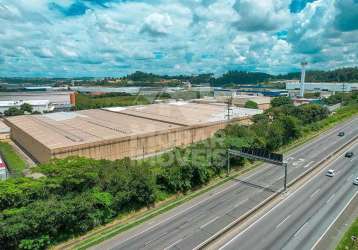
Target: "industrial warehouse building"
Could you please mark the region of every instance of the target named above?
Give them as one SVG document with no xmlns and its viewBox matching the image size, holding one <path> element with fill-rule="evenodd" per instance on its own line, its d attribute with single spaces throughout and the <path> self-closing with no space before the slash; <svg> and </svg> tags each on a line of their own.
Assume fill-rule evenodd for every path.
<svg viewBox="0 0 358 250">
<path fill-rule="evenodd" d="M 54 108 L 50 103 L 48 100 L 30 100 L 26 101 L 0 101 L 0 112 L 3 113 L 10 108 L 14 107 L 16 108 L 20 108 L 22 104 L 24 104 L 26 103 L 32 106 L 33 111 L 41 112 L 50 112 L 54 110 Z"/>
<path fill-rule="evenodd" d="M 251 101 L 255 102 L 260 110 L 266 110 L 270 108 L 271 106 L 271 97 L 264 96 L 250 95 L 236 95 L 232 97 L 228 96 L 227 96 L 205 97 L 200 99 L 196 99 L 192 102 L 205 104 L 216 103 L 226 103 L 230 100 L 231 104 L 239 107 L 244 107 L 247 101 Z"/>
<path fill-rule="evenodd" d="M 0 112 L 4 112 L 6 110 L 11 107 L 20 107 L 20 104 L 27 103 L 33 106 L 34 110 L 41 112 L 45 111 L 48 112 L 53 110 L 68 110 L 75 105 L 75 96 L 74 92 L 70 91 L 35 91 L 31 92 L 0 92 Z"/>
<path fill-rule="evenodd" d="M 99 159 L 108 159 L 112 160 L 127 157 L 135 158 L 160 152 L 178 146 L 182 146 L 208 138 L 220 129 L 224 128 L 228 122 L 226 105 L 220 104 L 202 104 L 181 102 L 165 103 L 142 106 L 120 107 L 72 112 L 65 112 L 37 115 L 28 115 L 6 118 L 6 124 L 11 127 L 11 138 L 39 163 L 47 162 L 52 158 L 62 158 L 72 155 L 84 156 Z M 233 107 L 230 112 L 230 122 L 236 122 L 247 123 L 252 115 L 262 113 L 262 110 L 239 108 Z"/>
<path fill-rule="evenodd" d="M 342 82 L 338 83 L 322 82 L 306 82 L 305 81 L 304 86 L 305 91 L 312 92 L 320 92 L 324 91 L 329 92 L 345 92 L 358 91 L 358 83 L 352 83 Z M 295 82 L 289 81 L 291 82 L 286 82 L 286 89 L 290 92 L 294 92 L 294 91 L 298 92 L 300 89 L 300 82 Z"/>
</svg>

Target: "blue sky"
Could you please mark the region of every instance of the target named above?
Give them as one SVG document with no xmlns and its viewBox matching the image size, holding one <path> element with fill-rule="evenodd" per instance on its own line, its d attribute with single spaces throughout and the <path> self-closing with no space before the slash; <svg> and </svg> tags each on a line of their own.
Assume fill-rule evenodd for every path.
<svg viewBox="0 0 358 250">
<path fill-rule="evenodd" d="M 238 70 L 259 71 L 276 74 L 298 70 L 300 60 L 307 60 L 311 69 L 333 69 L 338 67 L 357 66 L 358 62 L 358 0 L 160 0 L 0 0 L 0 76 L 42 76 L 46 77 L 107 76 L 121 76 L 138 70 L 162 74 L 195 74 L 211 72 L 219 75 L 228 70 Z"/>
</svg>

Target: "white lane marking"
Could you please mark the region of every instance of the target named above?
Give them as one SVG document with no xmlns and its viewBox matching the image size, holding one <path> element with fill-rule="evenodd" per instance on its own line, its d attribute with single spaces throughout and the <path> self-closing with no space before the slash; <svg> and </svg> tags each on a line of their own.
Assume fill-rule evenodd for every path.
<svg viewBox="0 0 358 250">
<path fill-rule="evenodd" d="M 285 160 L 288 162 L 289 162 L 295 158 L 293 157 L 289 157 Z"/>
<path fill-rule="evenodd" d="M 311 250 L 313 250 L 318 244 L 330 229 L 342 214 L 358 193 L 358 190 L 352 197 L 349 201 L 336 217 L 331 223 L 320 237 L 315 243 L 312 247 Z"/>
<path fill-rule="evenodd" d="M 304 166 L 302 167 L 304 168 L 308 168 L 313 162 L 314 164 L 314 161 L 310 161 L 309 163 Z"/>
<path fill-rule="evenodd" d="M 304 159 L 300 158 L 299 160 L 292 163 L 293 166 L 297 166 L 302 164 L 304 161 Z"/>
<path fill-rule="evenodd" d="M 299 234 L 302 230 L 307 224 L 307 221 L 294 235 L 293 237 L 296 237 L 298 234 L 299 236 Z"/>
<path fill-rule="evenodd" d="M 218 194 L 222 193 L 236 185 L 237 185 L 237 183 L 233 183 L 233 184 L 218 192 L 213 194 L 193 205 L 165 219 L 151 226 L 145 230 L 143 231 L 141 231 L 123 240 L 119 245 L 123 244 L 123 243 L 128 241 L 154 228 L 178 216 L 195 207 L 208 200 L 213 198 L 213 197 L 218 195 Z"/>
<path fill-rule="evenodd" d="M 236 204 L 234 207 L 235 208 L 241 205 L 249 200 L 249 198 L 247 198 L 243 200 Z"/>
<path fill-rule="evenodd" d="M 280 222 L 276 227 L 276 229 L 280 227 L 284 222 L 288 220 L 288 218 L 292 215 L 288 215 L 285 219 Z"/>
<path fill-rule="evenodd" d="M 219 250 L 223 250 L 225 247 L 229 245 L 233 242 L 243 234 L 259 222 L 268 215 L 275 209 L 280 206 L 292 196 L 299 191 L 305 187 L 311 182 L 318 176 L 328 169 L 329 165 L 330 166 L 343 156 L 345 154 L 344 152 L 341 154 L 336 158 L 327 166 L 326 167 L 321 169 L 319 172 L 306 182 L 306 184 L 301 186 L 294 191 L 290 194 L 283 200 L 277 204 L 273 207 L 267 212 L 262 216 L 251 224 L 241 232 L 234 237 L 223 245 L 223 246 L 219 248 Z M 355 143 L 349 148 L 355 147 L 354 146 L 357 144 Z"/>
<path fill-rule="evenodd" d="M 319 187 L 315 192 L 310 195 L 310 198 L 312 198 L 317 194 L 319 193 L 320 189 Z"/>
<path fill-rule="evenodd" d="M 169 249 L 183 240 L 183 238 L 182 238 L 178 240 L 173 243 L 167 247 L 162 250 L 168 250 Z"/>
<path fill-rule="evenodd" d="M 335 194 L 332 194 L 328 200 L 325 202 L 328 203 L 335 197 Z"/>
<path fill-rule="evenodd" d="M 204 228 L 206 226 L 215 221 L 220 217 L 218 216 L 216 217 L 204 224 L 200 226 L 200 229 Z"/>
<path fill-rule="evenodd" d="M 144 243 L 145 247 L 146 246 L 159 239 L 163 236 L 169 233 L 167 232 L 165 232 L 161 234 L 157 237 L 158 238 L 152 239 Z"/>
</svg>

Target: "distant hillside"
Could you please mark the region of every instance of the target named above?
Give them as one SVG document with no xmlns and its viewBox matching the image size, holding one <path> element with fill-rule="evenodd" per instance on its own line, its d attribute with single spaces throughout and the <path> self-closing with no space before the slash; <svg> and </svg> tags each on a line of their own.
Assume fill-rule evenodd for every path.
<svg viewBox="0 0 358 250">
<path fill-rule="evenodd" d="M 273 78 L 273 76 L 265 73 L 255 72 L 234 71 L 229 71 L 221 76 L 212 80 L 213 85 L 215 86 L 219 86 L 228 84 L 232 83 L 237 84 L 255 84 L 263 82 L 268 81 Z"/>
<path fill-rule="evenodd" d="M 76 80 L 76 85 L 89 85 L 112 86 L 180 86 L 185 81 L 190 81 L 193 85 L 202 84 L 209 84 L 213 86 L 229 86 L 239 84 L 250 84 L 265 83 L 269 81 L 300 79 L 300 72 L 296 72 L 279 75 L 273 75 L 260 72 L 234 71 L 230 71 L 216 78 L 213 73 L 209 73 L 196 75 L 177 75 L 173 76 L 161 75 L 137 71 L 124 77 L 98 79 L 94 78 L 75 78 L 71 79 L 51 78 L 0 78 L 0 82 L 17 83 L 22 84 L 55 85 L 59 86 L 63 84 L 69 83 L 73 80 Z M 358 82 L 358 67 L 352 67 L 350 68 L 342 68 L 330 71 L 307 71 L 306 76 L 306 82 Z"/>
<path fill-rule="evenodd" d="M 157 81 L 161 79 L 175 79 L 183 81 L 190 81 L 192 84 L 209 83 L 214 86 L 222 86 L 230 84 L 252 84 L 263 83 L 272 80 L 285 80 L 300 79 L 300 72 L 296 72 L 280 75 L 274 75 L 258 72 L 234 71 L 230 71 L 219 77 L 214 77 L 214 74 L 209 73 L 192 76 L 178 75 L 180 76 L 163 76 L 139 72 L 127 76 L 128 79 L 139 81 Z M 330 71 L 306 71 L 306 81 L 313 82 L 358 82 L 358 67 L 352 67 L 350 68 L 343 68 Z"/>
<path fill-rule="evenodd" d="M 309 82 L 358 82 L 358 67 L 352 67 L 350 68 L 342 68 L 330 71 L 307 71 L 306 74 L 306 81 Z M 273 77 L 276 79 L 285 79 L 289 80 L 294 79 L 299 79 L 300 77 L 300 72 L 295 72 L 297 73 L 289 73 L 284 75 L 280 75 Z"/>
</svg>

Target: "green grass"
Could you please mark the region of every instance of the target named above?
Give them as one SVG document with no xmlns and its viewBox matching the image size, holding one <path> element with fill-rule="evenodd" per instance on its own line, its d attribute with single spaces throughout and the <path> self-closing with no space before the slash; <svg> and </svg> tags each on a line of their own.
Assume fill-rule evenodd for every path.
<svg viewBox="0 0 358 250">
<path fill-rule="evenodd" d="M 76 108 L 80 110 L 81 109 L 101 108 L 102 107 L 121 106 L 142 105 L 151 103 L 150 99 L 143 96 L 126 96 L 104 97 L 92 97 L 88 95 L 81 94 L 77 94 L 76 97 Z"/>
<path fill-rule="evenodd" d="M 336 248 L 336 250 L 348 250 L 346 249 L 353 250 L 358 250 L 358 243 L 357 241 L 354 245 L 351 237 L 351 236 L 355 236 L 358 237 L 358 218 L 357 218 L 350 227 L 345 233 L 342 238 L 338 244 Z"/>
<path fill-rule="evenodd" d="M 26 166 L 26 162 L 17 154 L 10 144 L 9 144 L 5 142 L 0 142 L 0 151 L 5 161 L 10 172 L 13 177 L 19 177 L 23 175 L 22 173 Z"/>
<path fill-rule="evenodd" d="M 182 99 L 186 100 L 198 98 L 204 96 L 212 96 L 212 92 L 187 91 L 177 91 L 170 94 L 160 94 L 159 92 L 157 97 L 155 94 L 151 95 L 131 95 L 117 94 L 117 95 L 113 93 L 96 96 L 92 96 L 85 94 L 76 94 L 76 109 L 80 110 L 87 109 L 117 106 L 146 105 L 152 103 L 156 99 L 168 99 L 166 98 Z"/>
</svg>

